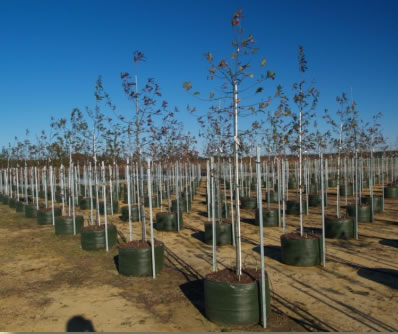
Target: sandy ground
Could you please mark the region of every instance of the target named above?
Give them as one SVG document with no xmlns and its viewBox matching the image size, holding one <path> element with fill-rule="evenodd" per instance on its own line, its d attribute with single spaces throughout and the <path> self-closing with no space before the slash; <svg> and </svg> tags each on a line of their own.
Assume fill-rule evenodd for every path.
<svg viewBox="0 0 398 334">
<path fill-rule="evenodd" d="M 53 226 L 38 226 L 35 219 L 27 219 L 4 205 L 0 205 L 0 273 L 1 280 L 0 331 L 65 331 L 66 322 L 73 316 L 80 315 L 92 321 L 96 331 L 262 331 L 262 326 L 222 326 L 211 323 L 203 316 L 203 291 L 201 279 L 212 270 L 212 246 L 203 243 L 204 224 L 207 220 L 204 192 L 205 181 L 195 197 L 192 211 L 184 214 L 185 227 L 180 233 L 155 231 L 155 237 L 166 244 L 166 267 L 156 279 L 127 277 L 118 274 L 115 264 L 116 246 L 108 254 L 104 251 L 86 252 L 80 249 L 80 236 L 54 236 Z M 272 314 L 268 323 L 268 331 L 398 331 L 398 199 L 386 199 L 386 211 L 377 215 L 375 223 L 360 223 L 358 240 L 326 240 L 327 258 L 326 267 L 295 267 L 282 264 L 280 260 L 280 243 L 281 227 L 264 228 L 265 244 L 265 264 L 271 281 L 272 297 Z M 260 266 L 258 227 L 253 224 L 254 210 L 242 210 L 242 257 L 244 266 Z M 235 265 L 235 252 L 233 246 L 217 247 L 218 269 Z M 310 214 L 304 216 L 304 226 L 310 231 L 316 231 L 321 227 L 320 208 L 310 208 Z M 121 233 L 120 238 L 129 237 L 129 226 L 115 215 L 108 219 L 116 224 Z M 298 216 L 287 215 L 287 231 L 295 231 L 299 225 Z M 332 214 L 335 210 L 335 189 L 330 189 L 328 212 Z M 133 223 L 133 238 L 138 240 L 141 236 L 139 223 Z M 294 199 L 295 193 L 290 191 L 289 197 Z M 161 209 L 154 209 L 154 214 Z"/>
</svg>

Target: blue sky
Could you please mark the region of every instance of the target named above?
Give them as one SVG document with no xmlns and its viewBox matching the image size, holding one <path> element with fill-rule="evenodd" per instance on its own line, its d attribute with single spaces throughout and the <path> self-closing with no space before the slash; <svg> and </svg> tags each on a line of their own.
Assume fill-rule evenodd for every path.
<svg viewBox="0 0 398 334">
<path fill-rule="evenodd" d="M 23 138 L 25 129 L 29 128 L 32 134 L 38 134 L 41 129 L 48 129 L 50 116 L 67 117 L 75 106 L 81 109 L 95 104 L 93 92 L 97 75 L 102 74 L 105 87 L 119 111 L 126 114 L 133 111 L 133 107 L 123 94 L 119 73 L 127 71 L 133 72 L 132 57 L 133 50 L 141 50 L 148 60 L 138 68 L 140 78 L 155 77 L 160 84 L 164 97 L 171 107 L 176 106 L 183 110 L 188 103 L 204 110 L 207 106 L 187 94 L 182 88 L 183 81 L 189 80 L 201 90 L 216 88 L 213 82 L 206 81 L 207 69 L 203 54 L 210 51 L 217 57 L 228 57 L 231 53 L 231 17 L 238 8 L 243 8 L 245 30 L 253 34 L 261 54 L 267 58 L 267 66 L 276 73 L 276 80 L 265 87 L 272 93 L 278 82 L 290 93 L 293 82 L 298 81 L 297 60 L 297 46 L 303 44 L 309 65 L 308 79 L 315 78 L 320 97 L 317 112 L 322 114 L 324 107 L 332 111 L 338 109 L 334 98 L 351 87 L 362 118 L 367 120 L 378 111 L 382 112 L 384 133 L 394 144 L 397 137 L 396 128 L 398 117 L 396 94 L 398 86 L 398 24 L 396 18 L 398 11 L 398 0 L 373 1 L 355 0 L 313 1 L 181 1 L 126 1 L 35 1 L 1 0 L 0 5 L 0 116 L 0 146 L 6 145 L 16 136 Z M 198 128 L 193 117 L 183 112 L 178 116 L 185 124 L 187 130 L 196 133 Z"/>
</svg>

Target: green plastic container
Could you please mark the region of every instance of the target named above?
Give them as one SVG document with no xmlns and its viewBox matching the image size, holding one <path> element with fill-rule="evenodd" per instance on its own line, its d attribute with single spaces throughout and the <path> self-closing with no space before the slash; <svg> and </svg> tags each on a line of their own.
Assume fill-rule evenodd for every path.
<svg viewBox="0 0 398 334">
<path fill-rule="evenodd" d="M 152 264 L 152 253 L 151 248 L 125 248 L 119 247 L 119 255 L 118 259 L 119 273 L 128 276 L 151 276 L 153 271 Z M 154 247 L 155 259 L 155 271 L 157 275 L 162 269 L 164 264 L 164 245 L 162 244 Z"/>
<path fill-rule="evenodd" d="M 256 281 L 248 283 L 230 283 L 213 281 L 205 278 L 204 283 L 205 315 L 212 322 L 220 324 L 246 325 L 259 323 L 262 317 L 261 312 L 261 285 L 260 281 Z M 269 282 L 267 278 L 265 282 L 267 319 L 271 311 L 270 300 Z"/>
<path fill-rule="evenodd" d="M 225 223 L 221 224 L 216 224 L 216 245 L 219 246 L 228 245 L 232 245 L 232 224 L 230 223 Z M 213 240 L 212 235 L 213 237 L 212 228 L 212 223 L 205 223 L 204 243 L 209 244 L 213 244 Z"/>
<path fill-rule="evenodd" d="M 295 240 L 289 239 L 285 237 L 287 235 L 281 235 L 281 258 L 282 262 L 288 265 L 297 266 L 313 266 L 321 264 L 322 254 L 322 237 L 313 237 L 306 239 L 299 239 Z"/>
<path fill-rule="evenodd" d="M 179 210 L 182 211 L 187 212 L 185 211 L 190 211 L 192 207 L 192 204 L 190 200 L 186 201 L 186 199 L 179 199 Z M 176 212 L 177 210 L 177 200 L 175 199 L 171 201 L 171 211 Z"/>
<path fill-rule="evenodd" d="M 358 206 L 358 221 L 361 222 L 371 222 L 371 207 L 367 205 L 361 205 L 363 206 Z M 351 205 L 346 207 L 347 214 L 352 217 L 355 217 L 356 213 L 355 205 Z"/>
<path fill-rule="evenodd" d="M 74 229 L 73 226 L 73 217 L 69 216 L 59 216 L 55 218 L 55 234 L 58 235 L 68 235 L 73 234 Z M 83 216 L 75 216 L 76 234 L 80 233 L 81 230 L 83 226 L 84 220 Z"/>
<path fill-rule="evenodd" d="M 325 219 L 325 238 L 344 239 L 351 239 L 355 237 L 355 223 L 354 219 L 346 217 L 338 219 L 337 217 L 330 217 L 326 216 Z"/>
<path fill-rule="evenodd" d="M 277 203 L 278 201 L 278 193 L 274 191 L 270 191 L 269 194 L 270 199 L 270 203 Z M 268 195 L 268 191 L 266 194 L 266 201 L 268 201 L 267 197 Z"/>
<path fill-rule="evenodd" d="M 263 208 L 263 226 L 268 227 L 273 227 L 278 226 L 278 210 L 276 209 L 267 209 Z M 260 224 L 259 213 L 259 209 L 257 208 L 256 210 L 255 223 L 258 227 Z"/>
<path fill-rule="evenodd" d="M 300 202 L 298 201 L 286 201 L 286 213 L 289 214 L 299 215 L 300 213 Z M 304 214 L 306 211 L 306 202 L 303 198 L 302 204 L 302 208 Z"/>
<path fill-rule="evenodd" d="M 256 209 L 257 207 L 257 198 L 255 197 L 241 197 L 240 200 L 240 205 L 242 209 Z"/>
<path fill-rule="evenodd" d="M 353 196 L 353 185 L 351 184 L 347 184 L 347 188 L 344 184 L 340 184 L 340 196 Z"/>
<path fill-rule="evenodd" d="M 51 208 L 45 209 L 46 208 L 42 208 L 37 211 L 37 220 L 39 225 L 50 225 L 53 223 L 52 216 L 52 210 Z M 54 216 L 56 217 L 61 215 L 61 209 L 59 208 L 54 208 Z"/>
<path fill-rule="evenodd" d="M 177 232 L 178 230 L 178 226 L 177 213 L 173 212 L 168 213 L 166 212 L 161 212 L 156 214 L 156 228 L 157 230 L 166 231 L 173 231 Z M 179 221 L 180 231 L 183 227 L 183 215 L 181 211 L 180 210 Z"/>
<path fill-rule="evenodd" d="M 134 222 L 139 221 L 140 216 L 139 213 L 139 209 L 137 205 L 132 205 L 131 208 L 131 221 Z M 121 209 L 121 214 L 120 219 L 124 221 L 128 221 L 129 214 L 128 211 L 128 206 L 123 206 Z"/>
<path fill-rule="evenodd" d="M 105 232 L 105 228 L 98 230 L 83 229 L 81 231 L 81 245 L 83 250 L 88 250 L 88 251 L 101 249 L 105 249 L 106 247 Z M 108 225 L 108 244 L 109 248 L 113 247 L 117 241 L 117 228 L 113 225 Z"/>
<path fill-rule="evenodd" d="M 388 186 L 384 188 L 384 197 L 387 198 L 398 198 L 398 187 L 396 186 Z"/>
<path fill-rule="evenodd" d="M 37 211 L 36 206 L 32 205 L 28 205 L 26 206 L 25 207 L 25 218 L 37 218 Z"/>
</svg>

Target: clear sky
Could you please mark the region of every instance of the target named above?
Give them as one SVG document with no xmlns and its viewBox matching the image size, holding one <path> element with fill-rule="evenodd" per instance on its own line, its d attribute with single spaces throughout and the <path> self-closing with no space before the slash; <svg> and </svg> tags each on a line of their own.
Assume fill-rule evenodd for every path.
<svg viewBox="0 0 398 334">
<path fill-rule="evenodd" d="M 189 80 L 199 88 L 214 87 L 213 82 L 206 81 L 207 69 L 203 54 L 211 50 L 216 56 L 230 57 L 232 36 L 231 17 L 238 8 L 243 8 L 245 30 L 253 34 L 261 53 L 267 58 L 267 66 L 276 73 L 275 83 L 281 83 L 289 93 L 292 83 L 298 80 L 297 61 L 297 45 L 303 45 L 308 61 L 310 78 L 315 78 L 320 97 L 317 110 L 320 114 L 325 107 L 332 111 L 337 109 L 335 98 L 344 91 L 349 92 L 351 86 L 362 118 L 367 119 L 380 110 L 384 115 L 383 122 L 384 133 L 394 143 L 397 137 L 398 105 L 397 101 L 398 81 L 398 0 L 360 0 L 270 1 L 230 0 L 226 1 L 160 0 L 134 1 L 120 0 L 112 1 L 76 0 L 40 1 L 0 0 L 0 146 L 6 145 L 16 135 L 23 139 L 25 129 L 29 128 L 32 134 L 38 134 L 41 129 L 48 129 L 50 116 L 66 118 L 74 107 L 84 108 L 96 104 L 93 92 L 97 75 L 102 74 L 105 87 L 119 111 L 127 113 L 134 110 L 121 89 L 120 72 L 133 71 L 132 52 L 140 49 L 148 59 L 138 70 L 141 77 L 151 76 L 156 78 L 169 105 L 184 109 L 187 104 L 206 108 L 182 89 L 183 82 Z M 196 133 L 197 126 L 193 117 L 183 112 L 178 117 L 185 122 L 186 130 Z M 269 85 L 271 95 L 275 86 Z"/>
</svg>

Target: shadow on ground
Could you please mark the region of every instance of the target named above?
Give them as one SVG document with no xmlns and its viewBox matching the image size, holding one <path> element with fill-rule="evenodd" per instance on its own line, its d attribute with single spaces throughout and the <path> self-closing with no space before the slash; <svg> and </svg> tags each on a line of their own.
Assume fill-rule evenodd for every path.
<svg viewBox="0 0 398 334">
<path fill-rule="evenodd" d="M 398 248 L 398 240 L 392 239 L 383 239 L 379 241 L 380 244 L 393 247 Z"/>
<path fill-rule="evenodd" d="M 275 260 L 281 262 L 281 248 L 280 246 L 266 245 L 264 247 L 264 256 Z M 257 246 L 253 248 L 253 251 L 260 253 L 260 246 Z"/>
<path fill-rule="evenodd" d="M 371 280 L 380 284 L 382 284 L 393 289 L 394 289 L 398 290 L 398 271 L 396 270 L 384 268 L 362 268 L 357 271 L 358 275 L 369 280 Z"/>
<path fill-rule="evenodd" d="M 202 315 L 205 316 L 204 303 L 204 288 L 203 279 L 197 279 L 199 280 L 194 280 L 180 285 L 180 289 L 189 300 Z"/>
<path fill-rule="evenodd" d="M 66 325 L 66 331 L 69 332 L 95 332 L 95 330 L 92 321 L 84 318 L 83 316 L 77 315 L 79 316 L 74 316 L 68 320 L 67 324 Z"/>
</svg>

